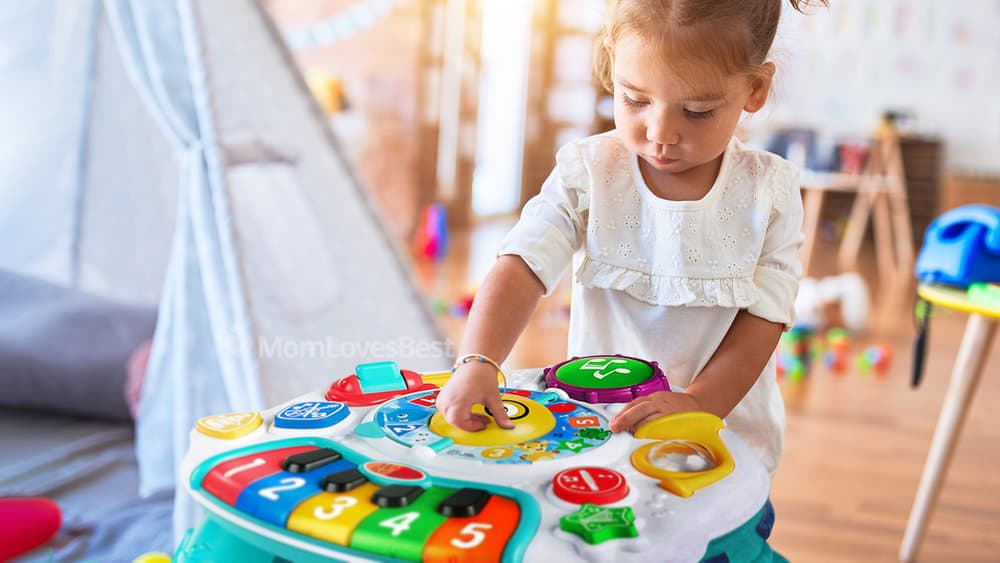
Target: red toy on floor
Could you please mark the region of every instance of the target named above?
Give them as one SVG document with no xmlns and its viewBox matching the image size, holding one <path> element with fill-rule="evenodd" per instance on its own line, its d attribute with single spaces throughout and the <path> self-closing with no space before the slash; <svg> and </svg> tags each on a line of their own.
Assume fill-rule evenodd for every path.
<svg viewBox="0 0 1000 563">
<path fill-rule="evenodd" d="M 55 502 L 46 498 L 0 498 L 0 562 L 9 560 L 32 550 L 48 542 L 61 527 L 61 511 Z"/>
</svg>

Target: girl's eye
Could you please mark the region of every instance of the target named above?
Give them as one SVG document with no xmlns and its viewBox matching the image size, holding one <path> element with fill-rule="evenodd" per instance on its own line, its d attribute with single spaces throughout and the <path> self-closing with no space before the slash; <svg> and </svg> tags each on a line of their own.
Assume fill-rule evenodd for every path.
<svg viewBox="0 0 1000 563">
<path fill-rule="evenodd" d="M 715 112 L 715 109 L 704 111 L 694 111 L 686 109 L 685 108 L 684 112 L 687 117 L 693 119 L 707 119 L 713 116 Z"/>
<path fill-rule="evenodd" d="M 633 107 L 638 106 L 642 106 L 647 105 L 648 102 L 636 100 L 631 97 L 626 93 L 622 92 L 622 98 L 625 104 Z"/>
</svg>

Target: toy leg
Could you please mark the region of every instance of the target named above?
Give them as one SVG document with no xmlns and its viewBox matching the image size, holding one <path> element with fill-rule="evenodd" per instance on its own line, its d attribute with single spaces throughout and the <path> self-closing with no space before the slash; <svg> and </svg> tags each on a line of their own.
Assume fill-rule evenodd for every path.
<svg viewBox="0 0 1000 563">
<path fill-rule="evenodd" d="M 997 321 L 972 313 L 969 318 L 940 415 L 914 503 L 905 532 L 900 552 L 900 560 L 906 562 L 912 561 L 917 551 L 952 456 L 957 437 L 962 427 L 972 397 L 980 379 L 982 368 L 995 332 Z"/>
</svg>

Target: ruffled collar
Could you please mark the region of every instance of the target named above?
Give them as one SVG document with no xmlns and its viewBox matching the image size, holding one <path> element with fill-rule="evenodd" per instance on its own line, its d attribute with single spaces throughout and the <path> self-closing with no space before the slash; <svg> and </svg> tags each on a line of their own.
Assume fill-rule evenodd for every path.
<svg viewBox="0 0 1000 563">
<path fill-rule="evenodd" d="M 577 281 L 586 287 L 618 290 L 626 293 L 636 299 L 653 305 L 668 306 L 711 306 L 745 308 L 757 302 L 759 294 L 751 276 L 728 278 L 695 278 L 679 276 L 667 276 L 648 273 L 596 260 L 585 255 L 576 271 Z"/>
</svg>

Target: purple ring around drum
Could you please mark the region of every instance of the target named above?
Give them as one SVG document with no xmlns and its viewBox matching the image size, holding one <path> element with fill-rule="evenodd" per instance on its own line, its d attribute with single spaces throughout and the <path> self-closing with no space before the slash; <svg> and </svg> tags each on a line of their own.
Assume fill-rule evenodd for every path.
<svg viewBox="0 0 1000 563">
<path fill-rule="evenodd" d="M 570 398 L 589 403 L 626 403 L 636 398 L 660 391 L 671 391 L 670 386 L 665 374 L 656 361 L 650 361 L 640 358 L 618 354 L 608 355 L 575 356 L 569 359 L 544 369 L 543 373 L 547 387 L 561 389 L 565 391 Z M 645 363 L 651 367 L 653 373 L 647 380 L 637 384 L 620 388 L 600 389 L 581 387 L 566 383 L 560 380 L 556 376 L 557 371 L 564 365 L 581 359 L 606 357 L 622 358 Z"/>
</svg>

